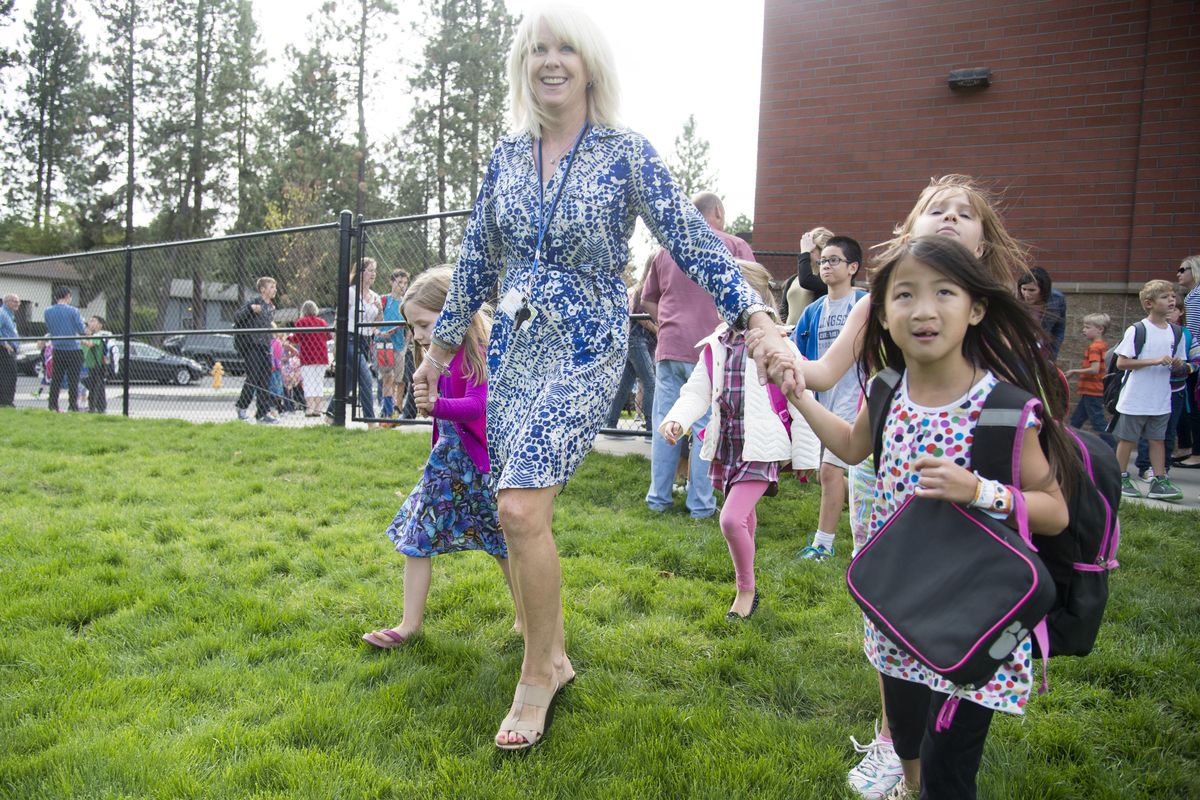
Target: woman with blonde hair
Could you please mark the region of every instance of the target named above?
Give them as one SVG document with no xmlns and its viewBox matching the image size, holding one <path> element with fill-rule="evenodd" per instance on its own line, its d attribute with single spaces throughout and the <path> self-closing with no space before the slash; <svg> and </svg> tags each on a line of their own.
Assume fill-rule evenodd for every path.
<svg viewBox="0 0 1200 800">
<path fill-rule="evenodd" d="M 670 176 L 660 156 L 642 136 L 618 125 L 616 76 L 609 47 L 595 25 L 579 11 L 556 6 L 528 15 L 516 33 L 509 59 L 510 98 L 517 130 L 496 145 L 466 231 L 450 290 L 425 358 L 412 379 L 418 409 L 427 412 L 437 398 L 436 382 L 457 353 L 476 309 L 499 287 L 500 300 L 489 346 L 488 440 L 500 516 L 510 552 L 514 590 L 525 635 L 524 659 L 513 703 L 496 736 L 495 746 L 507 750 L 528 749 L 542 739 L 549 707 L 559 688 L 576 677 L 566 651 L 561 598 L 561 569 L 551 528 L 555 497 L 590 450 L 613 399 L 625 360 L 628 306 L 622 274 L 635 221 L 640 216 L 688 274 L 712 294 L 721 313 L 734 327 L 763 329 L 763 353 L 787 352 L 772 312 L 742 278 L 730 254 Z"/>
</svg>

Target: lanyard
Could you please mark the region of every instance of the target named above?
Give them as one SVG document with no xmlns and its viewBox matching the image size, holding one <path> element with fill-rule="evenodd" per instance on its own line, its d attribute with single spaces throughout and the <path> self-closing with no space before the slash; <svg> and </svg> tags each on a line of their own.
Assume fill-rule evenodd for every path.
<svg viewBox="0 0 1200 800">
<path fill-rule="evenodd" d="M 566 170 L 548 211 L 544 207 L 544 185 L 542 171 L 542 138 L 538 139 L 538 146 L 537 167 L 539 192 L 538 215 L 538 236 L 535 248 L 533 269 L 536 274 L 540 261 L 540 253 L 550 222 L 568 178 L 578 146 L 589 129 L 589 124 L 585 123 L 572 147 L 568 158 Z"/>
</svg>

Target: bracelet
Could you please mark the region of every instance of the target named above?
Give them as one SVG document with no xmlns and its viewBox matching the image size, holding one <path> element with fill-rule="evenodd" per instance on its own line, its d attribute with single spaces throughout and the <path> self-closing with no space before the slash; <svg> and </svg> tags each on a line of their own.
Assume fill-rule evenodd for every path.
<svg viewBox="0 0 1200 800">
<path fill-rule="evenodd" d="M 1012 490 L 1001 482 L 984 478 L 976 473 L 978 479 L 976 496 L 969 505 L 1001 518 L 1007 518 L 1013 511 L 1013 499 Z"/>
<path fill-rule="evenodd" d="M 448 365 L 440 361 L 427 352 L 425 356 L 434 366 L 442 376 L 449 376 L 450 372 Z"/>
</svg>

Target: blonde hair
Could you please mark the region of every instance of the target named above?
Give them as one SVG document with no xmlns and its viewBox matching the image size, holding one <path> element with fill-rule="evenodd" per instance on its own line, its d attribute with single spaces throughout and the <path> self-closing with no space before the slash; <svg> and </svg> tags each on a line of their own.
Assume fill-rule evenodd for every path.
<svg viewBox="0 0 1200 800">
<path fill-rule="evenodd" d="M 1191 273 L 1195 284 L 1200 285 L 1200 255 L 1194 255 L 1184 258 L 1180 265 L 1182 267 L 1188 269 Z"/>
<path fill-rule="evenodd" d="M 819 226 L 808 232 L 813 236 L 814 245 L 818 248 L 823 250 L 828 243 L 835 235 L 832 231 L 823 226 Z"/>
<path fill-rule="evenodd" d="M 767 269 L 759 263 L 739 259 L 735 259 L 743 278 L 751 287 L 756 290 L 764 302 L 771 303 L 774 298 L 770 285 L 771 278 Z"/>
<path fill-rule="evenodd" d="M 1008 232 L 997 208 L 999 195 L 994 191 L 968 175 L 950 174 L 933 178 L 921 193 L 905 221 L 893 230 L 893 238 L 872 248 L 880 251 L 875 258 L 877 263 L 887 263 L 900 251 L 912 236 L 912 231 L 918 219 L 936 200 L 949 193 L 960 192 L 964 194 L 981 223 L 983 234 L 980 262 L 996 280 L 1014 288 L 1018 279 L 1029 272 L 1029 257 L 1028 248 Z"/>
<path fill-rule="evenodd" d="M 1102 334 L 1107 331 L 1111 323 L 1111 316 L 1105 313 L 1094 313 L 1085 315 L 1082 319 L 1083 324 L 1092 326 L 1100 329 Z"/>
<path fill-rule="evenodd" d="M 1139 292 L 1139 299 L 1143 307 L 1149 302 L 1163 294 L 1175 295 L 1175 289 L 1174 284 L 1165 280 L 1157 279 L 1146 283 Z"/>
<path fill-rule="evenodd" d="M 438 265 L 424 272 L 412 281 L 401 302 L 401 313 L 407 318 L 409 305 L 413 305 L 438 314 L 442 311 L 449 290 L 454 267 L 450 265 Z M 478 385 L 484 383 L 487 378 L 486 349 L 491 329 L 491 307 L 485 304 L 474 316 L 461 346 L 466 351 L 467 377 Z M 414 338 L 414 366 L 419 366 L 424 356 L 424 348 Z"/>
<path fill-rule="evenodd" d="M 594 22 L 582 11 L 566 5 L 550 5 L 531 13 L 523 20 L 515 33 L 508 63 L 509 93 L 513 120 L 517 129 L 538 137 L 547 118 L 538 102 L 529 78 L 526 62 L 538 35 L 538 28 L 543 23 L 556 38 L 573 46 L 581 58 L 587 73 L 588 120 L 591 124 L 618 127 L 619 89 L 614 60 L 608 42 Z"/>
<path fill-rule="evenodd" d="M 255 286 L 257 291 L 261 292 L 267 285 L 276 285 L 277 283 L 274 278 L 268 276 L 264 276 L 257 279 Z"/>
</svg>

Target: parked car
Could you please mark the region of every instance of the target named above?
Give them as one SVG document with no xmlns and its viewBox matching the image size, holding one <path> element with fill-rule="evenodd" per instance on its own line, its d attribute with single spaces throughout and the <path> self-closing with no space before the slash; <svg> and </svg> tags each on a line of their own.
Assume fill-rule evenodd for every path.
<svg viewBox="0 0 1200 800">
<path fill-rule="evenodd" d="M 208 370 L 195 360 L 171 354 L 152 346 L 134 341 L 131 345 L 132 355 L 129 361 L 130 381 L 147 382 L 174 383 L 180 385 L 187 385 L 205 375 Z M 114 357 L 110 366 L 108 381 L 120 381 L 124 351 L 123 342 L 118 342 L 114 349 Z"/>
<path fill-rule="evenodd" d="M 15 357 L 18 373 L 31 376 L 41 376 L 43 371 L 42 352 L 38 342 L 18 342 L 18 350 Z"/>
<path fill-rule="evenodd" d="M 163 341 L 163 349 L 173 354 L 191 359 L 203 365 L 210 371 L 215 363 L 220 362 L 226 374 L 244 374 L 245 370 L 244 360 L 234 347 L 234 336 L 227 334 L 204 333 L 175 335 Z"/>
</svg>

